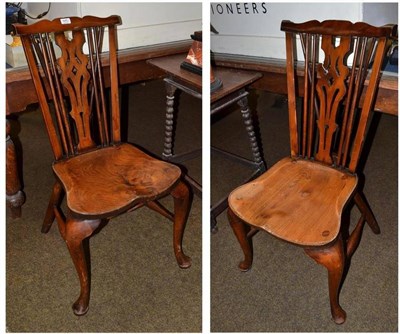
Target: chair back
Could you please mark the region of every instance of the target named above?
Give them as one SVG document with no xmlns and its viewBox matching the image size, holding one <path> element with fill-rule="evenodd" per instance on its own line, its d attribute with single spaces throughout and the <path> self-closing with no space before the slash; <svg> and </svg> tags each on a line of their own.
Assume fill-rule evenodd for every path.
<svg viewBox="0 0 400 334">
<path fill-rule="evenodd" d="M 107 18 L 99 18 L 91 16 L 86 16 L 82 18 L 75 17 L 63 18 L 57 18 L 51 21 L 43 20 L 31 25 L 14 25 L 15 31 L 21 38 L 29 67 L 54 154 L 56 160 L 63 159 L 100 146 L 106 146 L 120 142 L 120 113 L 118 87 L 116 25 L 121 23 L 120 16 L 111 16 Z M 110 94 L 108 95 L 105 87 L 110 87 Z M 52 104 L 47 103 L 52 99 Z"/>
<path fill-rule="evenodd" d="M 291 153 L 292 157 L 300 157 L 316 160 L 323 163 L 355 172 L 360 156 L 366 133 L 367 126 L 378 88 L 380 73 L 390 37 L 395 34 L 397 26 L 375 27 L 365 23 L 352 23 L 347 21 L 331 20 L 320 22 L 316 20 L 298 24 L 288 21 L 282 21 L 281 30 L 285 32 L 286 38 L 288 100 Z M 304 56 L 304 80 L 295 81 L 296 73 L 300 72 L 301 56 Z M 304 96 L 301 111 L 297 112 L 296 98 L 300 93 Z"/>
</svg>

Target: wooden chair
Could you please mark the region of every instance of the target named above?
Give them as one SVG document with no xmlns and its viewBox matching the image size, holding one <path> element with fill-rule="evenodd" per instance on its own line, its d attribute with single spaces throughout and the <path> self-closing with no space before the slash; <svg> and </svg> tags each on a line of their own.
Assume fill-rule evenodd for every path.
<svg viewBox="0 0 400 334">
<path fill-rule="evenodd" d="M 365 220 L 375 234 L 381 233 L 379 227 L 358 184 L 357 169 L 369 119 L 378 87 L 380 72 L 388 40 L 395 31 L 396 26 L 375 27 L 362 23 L 329 20 L 323 22 L 313 21 L 297 24 L 284 20 L 280 26 L 286 36 L 288 101 L 291 156 L 281 160 L 255 180 L 239 187 L 230 194 L 228 216 L 234 232 L 244 252 L 244 259 L 239 266 L 242 271 L 247 271 L 252 265 L 253 256 L 250 239 L 258 230 L 263 230 L 282 240 L 303 247 L 306 253 L 318 263 L 326 267 L 328 271 L 330 304 L 333 320 L 338 324 L 345 322 L 346 314 L 339 304 L 339 292 L 345 265 L 357 247 Z M 355 203 L 362 215 L 352 233 L 345 241 L 341 222 L 343 210 L 351 202 Z M 304 82 L 295 81 L 296 73 L 300 73 L 299 62 L 295 58 L 296 50 L 302 50 L 304 58 Z M 297 110 L 296 95 L 299 91 L 304 94 L 302 110 Z M 296 48 L 296 41 L 302 47 Z M 366 92 L 362 94 L 367 81 Z"/>
<path fill-rule="evenodd" d="M 75 315 L 84 315 L 88 310 L 90 290 L 90 276 L 84 239 L 90 237 L 96 229 L 112 218 L 122 213 L 144 206 L 155 210 L 174 222 L 173 235 L 173 247 L 178 265 L 182 268 L 189 268 L 192 260 L 182 251 L 182 239 L 191 203 L 189 189 L 181 180 L 181 170 L 176 166 L 154 158 L 132 145 L 121 142 L 120 129 L 120 112 L 118 90 L 118 81 L 116 28 L 121 22 L 119 15 L 105 18 L 87 16 L 83 17 L 57 18 L 52 21 L 44 20 L 31 25 L 15 25 L 15 32 L 20 35 L 37 94 L 54 155 L 53 169 L 56 180 L 41 231 L 47 233 L 56 217 L 60 232 L 66 243 L 77 271 L 80 282 L 80 296 L 73 305 Z M 169 194 L 174 198 L 174 215 L 165 209 L 157 200 Z M 65 193 L 68 211 L 65 218 L 59 207 Z M 101 52 L 107 41 L 108 47 L 107 52 Z M 110 93 L 105 89 L 110 85 Z"/>
</svg>

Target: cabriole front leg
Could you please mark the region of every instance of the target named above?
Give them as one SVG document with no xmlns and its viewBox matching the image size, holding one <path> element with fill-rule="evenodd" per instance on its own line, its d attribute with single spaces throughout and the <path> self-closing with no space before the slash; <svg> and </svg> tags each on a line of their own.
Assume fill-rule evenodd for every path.
<svg viewBox="0 0 400 334">
<path fill-rule="evenodd" d="M 253 259 L 253 253 L 252 248 L 248 234 L 248 226 L 243 222 L 234 214 L 229 207 L 227 213 L 229 222 L 234 233 L 241 247 L 244 254 L 244 260 L 240 262 L 239 267 L 240 271 L 247 271 L 251 268 Z"/>
<path fill-rule="evenodd" d="M 174 199 L 174 216 L 173 239 L 173 244 L 175 256 L 177 261 L 180 268 L 185 269 L 190 267 L 192 262 L 190 257 L 186 256 L 183 251 L 182 244 L 184 232 L 190 209 L 191 203 L 190 192 L 188 186 L 184 182 L 180 181 L 176 187 L 172 190 L 171 194 Z"/>
<path fill-rule="evenodd" d="M 344 269 L 345 257 L 344 247 L 341 235 L 339 235 L 337 239 L 332 244 L 325 247 L 307 248 L 305 250 L 306 254 L 313 258 L 318 263 L 326 267 L 328 272 L 328 276 L 329 292 L 331 312 L 333 319 L 336 324 L 341 324 L 345 322 L 346 318 L 346 313 L 339 304 L 339 293 Z"/>
<path fill-rule="evenodd" d="M 74 314 L 80 316 L 86 314 L 89 306 L 90 292 L 90 277 L 89 266 L 87 261 L 89 256 L 88 252 L 85 248 L 83 243 L 86 238 L 90 237 L 100 224 L 101 220 L 76 220 L 68 217 L 64 227 L 59 222 L 60 232 L 66 243 L 78 275 L 80 283 L 80 293 L 79 297 L 73 305 L 73 310 Z"/>
</svg>

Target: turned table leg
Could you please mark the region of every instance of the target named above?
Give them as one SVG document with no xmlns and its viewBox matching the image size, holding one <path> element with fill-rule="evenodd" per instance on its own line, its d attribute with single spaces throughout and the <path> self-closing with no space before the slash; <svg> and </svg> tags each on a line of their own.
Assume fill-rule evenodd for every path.
<svg viewBox="0 0 400 334">
<path fill-rule="evenodd" d="M 15 219 L 21 217 L 21 207 L 25 201 L 25 196 L 21 189 L 21 184 L 18 173 L 17 166 L 17 161 L 15 147 L 13 142 L 10 136 L 10 124 L 8 120 L 6 120 L 6 196 L 7 204 L 11 210 L 11 218 Z"/>
<path fill-rule="evenodd" d="M 175 126 L 174 117 L 175 91 L 176 93 L 177 88 L 170 84 L 166 83 L 167 96 L 166 97 L 166 111 L 165 130 L 164 145 L 164 149 L 162 155 L 163 159 L 166 160 L 170 159 L 173 155 L 174 137 Z"/>
<path fill-rule="evenodd" d="M 247 95 L 237 102 L 241 109 L 243 119 L 249 139 L 252 152 L 253 156 L 253 160 L 257 167 L 260 172 L 266 172 L 266 167 L 261 154 L 261 150 L 259 146 L 259 142 L 256 135 L 256 131 L 254 127 L 250 109 L 249 110 Z"/>
</svg>

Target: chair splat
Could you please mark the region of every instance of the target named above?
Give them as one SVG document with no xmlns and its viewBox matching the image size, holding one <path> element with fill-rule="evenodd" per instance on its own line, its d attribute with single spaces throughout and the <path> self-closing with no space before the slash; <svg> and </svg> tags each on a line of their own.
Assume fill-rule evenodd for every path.
<svg viewBox="0 0 400 334">
<path fill-rule="evenodd" d="M 282 28 L 286 33 L 287 49 L 288 57 L 287 62 L 288 78 L 295 78 L 295 66 L 300 67 L 303 63 L 304 77 L 304 82 L 299 84 L 298 88 L 304 95 L 301 113 L 297 113 L 295 101 L 289 103 L 292 155 L 315 160 L 354 172 L 360 156 L 370 113 L 373 107 L 373 102 L 377 89 L 378 78 L 384 55 L 387 39 L 392 32 L 393 27 L 382 27 L 374 29 L 365 24 L 352 24 L 346 21 L 325 21 L 321 23 L 316 21 L 316 26 L 311 28 L 311 23 L 297 25 L 288 21 L 282 21 Z M 296 43 L 299 39 L 303 57 L 296 57 Z M 289 94 L 294 96 L 296 87 L 293 83 L 288 85 Z M 362 94 L 365 89 L 367 98 L 361 100 Z M 346 28 L 333 29 L 339 26 L 338 22 Z M 383 30 L 384 36 L 378 36 Z M 369 78 L 369 85 L 364 84 Z"/>
<path fill-rule="evenodd" d="M 18 27 L 31 69 L 39 79 L 35 83 L 40 91 L 44 92 L 43 100 L 52 100 L 52 108 L 42 108 L 47 129 L 51 137 L 52 147 L 57 160 L 75 155 L 98 146 L 105 147 L 113 143 L 119 143 L 120 137 L 118 83 L 115 76 L 117 71 L 117 64 L 115 48 L 116 42 L 114 25 L 119 23 L 119 17 L 112 16 L 101 26 L 94 24 L 84 24 L 76 26 L 64 25 L 56 20 L 48 21 L 54 27 L 53 31 L 40 31 L 38 24 L 37 31 L 31 30 L 29 34 L 24 32 L 26 28 Z M 105 35 L 110 45 L 110 52 L 103 52 L 103 42 Z M 109 66 L 110 71 L 103 71 L 103 62 Z M 105 85 L 111 83 L 111 95 Z M 74 23 L 77 18 L 70 18 Z"/>
</svg>

